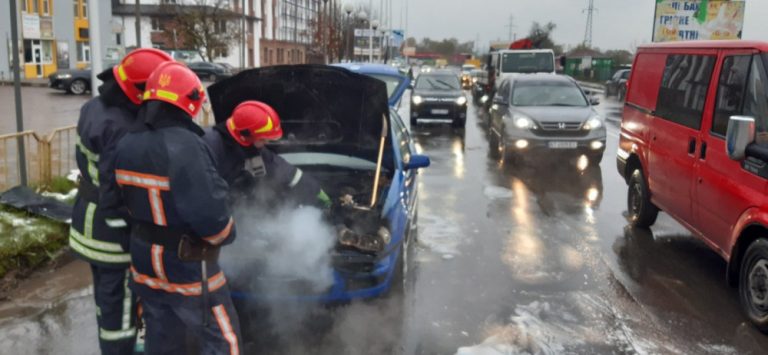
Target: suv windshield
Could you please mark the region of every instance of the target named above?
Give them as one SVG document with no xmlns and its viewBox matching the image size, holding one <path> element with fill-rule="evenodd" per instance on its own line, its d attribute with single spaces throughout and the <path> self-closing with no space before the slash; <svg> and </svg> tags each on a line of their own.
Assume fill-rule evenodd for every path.
<svg viewBox="0 0 768 355">
<path fill-rule="evenodd" d="M 588 104 L 580 89 L 574 83 L 558 82 L 533 81 L 529 82 L 519 82 L 514 84 L 511 100 L 512 106 L 587 106 Z"/>
<path fill-rule="evenodd" d="M 554 72 L 554 61 L 552 53 L 544 52 L 539 53 L 507 53 L 503 54 L 501 69 L 501 72 L 506 73 L 525 73 L 548 72 Z"/>
<path fill-rule="evenodd" d="M 431 75 L 427 76 L 421 75 L 417 80 L 415 87 L 416 89 L 435 90 L 459 90 L 460 86 L 459 80 L 456 76 L 446 75 Z"/>
</svg>

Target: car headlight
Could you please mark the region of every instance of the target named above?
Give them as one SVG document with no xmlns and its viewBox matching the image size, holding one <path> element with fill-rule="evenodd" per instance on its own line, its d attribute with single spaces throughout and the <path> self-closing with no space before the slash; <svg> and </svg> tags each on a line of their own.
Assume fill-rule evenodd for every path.
<svg viewBox="0 0 768 355">
<path fill-rule="evenodd" d="M 514 119 L 514 124 L 517 128 L 522 129 L 529 129 L 534 128 L 534 124 L 532 120 L 530 118 L 523 116 L 515 116 Z"/>
<path fill-rule="evenodd" d="M 455 102 L 456 104 L 461 106 L 467 103 L 467 101 L 466 97 L 462 96 L 461 96 L 457 98 Z"/>
<path fill-rule="evenodd" d="M 584 123 L 583 128 L 585 130 L 591 130 L 596 129 L 602 126 L 602 121 L 599 116 L 594 116 L 590 118 Z"/>
<path fill-rule="evenodd" d="M 423 98 L 421 97 L 422 96 L 416 95 L 412 97 L 412 100 L 413 104 L 418 105 L 422 103 L 423 102 Z"/>
<path fill-rule="evenodd" d="M 473 83 L 477 83 L 478 79 L 477 78 L 473 78 L 472 81 Z"/>
<path fill-rule="evenodd" d="M 72 75 L 70 74 L 58 74 L 56 77 L 59 79 L 68 79 L 72 77 Z"/>
</svg>

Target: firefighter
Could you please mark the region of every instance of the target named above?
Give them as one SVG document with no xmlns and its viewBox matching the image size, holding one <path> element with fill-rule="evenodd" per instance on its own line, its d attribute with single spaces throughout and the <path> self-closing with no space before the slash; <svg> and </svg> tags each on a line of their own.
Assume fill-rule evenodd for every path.
<svg viewBox="0 0 768 355">
<path fill-rule="evenodd" d="M 110 182 L 111 188 L 119 191 L 107 206 L 125 205 L 131 216 L 131 269 L 134 291 L 142 300 L 143 315 L 146 325 L 145 351 L 149 354 L 187 354 L 184 338 L 187 333 L 199 340 L 201 352 L 205 354 L 238 354 L 240 346 L 239 321 L 231 300 L 225 276 L 217 262 L 219 248 L 235 239 L 235 228 L 227 203 L 228 184 L 217 173 L 211 152 L 201 137 L 204 131 L 193 122 L 205 100 L 205 92 L 197 76 L 180 62 L 162 64 L 148 79 L 138 120 L 143 123 L 123 138 L 118 145 L 115 158 L 114 180 Z"/>
<path fill-rule="evenodd" d="M 279 140 L 283 134 L 278 114 L 267 104 L 257 101 L 245 101 L 237 106 L 230 117 L 226 121 L 206 130 L 204 139 L 211 148 L 217 163 L 217 169 L 223 178 L 229 183 L 233 195 L 253 195 L 256 201 L 265 206 L 270 206 L 287 201 L 302 205 L 312 205 L 325 209 L 330 207 L 331 203 L 330 199 L 320 187 L 319 183 L 266 147 L 267 142 Z"/>
<path fill-rule="evenodd" d="M 129 244 L 129 229 L 123 219 L 107 217 L 114 215 L 100 205 L 99 187 L 108 178 L 112 161 L 110 157 L 116 144 L 134 122 L 138 111 L 145 82 L 151 73 L 159 64 L 173 60 L 167 53 L 153 49 L 139 49 L 127 54 L 120 64 L 99 74 L 98 78 L 104 82 L 99 88 L 100 96 L 89 101 L 82 107 L 77 127 L 77 137 L 75 155 L 81 177 L 73 211 L 69 240 L 70 247 L 78 256 L 91 264 L 98 324 L 100 349 L 103 354 L 133 354 L 136 333 L 135 322 L 135 297 L 128 288 Z"/>
</svg>

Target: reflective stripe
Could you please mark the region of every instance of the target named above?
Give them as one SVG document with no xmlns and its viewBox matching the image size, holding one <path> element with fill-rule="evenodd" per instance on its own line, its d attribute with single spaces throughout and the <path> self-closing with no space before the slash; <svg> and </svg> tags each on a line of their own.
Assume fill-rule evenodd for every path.
<svg viewBox="0 0 768 355">
<path fill-rule="evenodd" d="M 136 328 L 132 328 L 124 330 L 119 330 L 113 331 L 100 328 L 99 331 L 99 337 L 104 340 L 110 341 L 111 340 L 120 340 L 130 338 L 136 336 Z"/>
<path fill-rule="evenodd" d="M 74 238 L 70 238 L 69 243 L 70 247 L 77 252 L 87 258 L 98 261 L 108 263 L 130 263 L 130 254 L 126 253 L 122 254 L 116 254 L 106 253 L 90 249 L 80 244 L 78 240 Z"/>
<path fill-rule="evenodd" d="M 122 65 L 119 65 L 118 68 L 118 75 L 121 81 L 125 81 L 127 80 L 127 76 Z"/>
<path fill-rule="evenodd" d="M 131 311 L 132 311 L 132 296 L 131 291 L 128 285 L 130 276 L 130 271 L 126 269 L 125 275 L 124 286 L 123 314 L 122 315 L 122 330 L 131 330 L 131 319 L 133 315 Z"/>
<path fill-rule="evenodd" d="M 163 281 L 167 281 L 167 277 L 164 270 L 163 259 L 163 255 L 164 247 L 160 245 L 152 244 L 151 251 L 152 262 L 153 270 L 156 276 Z"/>
<path fill-rule="evenodd" d="M 127 223 L 124 219 L 118 218 L 114 218 L 116 219 L 105 219 L 105 222 L 109 227 L 114 228 L 123 228 L 127 227 Z"/>
<path fill-rule="evenodd" d="M 163 280 L 139 273 L 133 266 L 130 267 L 135 282 L 144 285 L 153 289 L 160 290 L 171 293 L 178 293 L 187 296 L 200 296 L 202 291 L 202 283 L 200 282 L 181 284 L 171 283 Z M 212 292 L 218 290 L 226 284 L 226 279 L 222 270 L 208 279 L 209 292 Z"/>
<path fill-rule="evenodd" d="M 148 174 L 138 173 L 119 169 L 115 170 L 117 183 L 123 185 L 128 185 L 140 187 L 148 189 L 154 188 L 162 190 L 170 190 L 170 186 L 168 177 L 164 177 Z"/>
<path fill-rule="evenodd" d="M 229 235 L 234 222 L 231 216 L 226 226 L 218 233 L 212 236 L 202 238 L 206 241 L 214 245 L 219 244 L 225 240 Z"/>
<path fill-rule="evenodd" d="M 171 101 L 177 101 L 179 97 L 178 94 L 165 90 L 157 90 L 156 95 L 158 97 L 164 98 Z"/>
<path fill-rule="evenodd" d="M 332 202 L 329 196 L 322 190 L 320 190 L 316 197 L 325 207 L 330 207 L 332 204 Z"/>
<path fill-rule="evenodd" d="M 238 342 L 237 335 L 235 334 L 228 315 L 224 306 L 223 305 L 219 305 L 212 308 L 214 314 L 220 329 L 221 329 L 223 337 L 226 339 L 230 346 L 230 355 L 239 355 L 239 347 Z"/>
<path fill-rule="evenodd" d="M 268 132 L 272 130 L 273 128 L 273 122 L 271 117 L 269 116 L 267 116 L 268 121 L 265 125 L 258 129 L 253 130 L 253 133 L 256 134 Z"/>
<path fill-rule="evenodd" d="M 70 227 L 70 234 L 69 232 L 70 239 L 74 239 L 80 244 L 96 251 L 101 251 L 111 253 L 123 253 L 125 252 L 120 244 L 116 243 L 107 242 L 96 239 L 90 238 L 85 237 L 72 227 Z"/>
<path fill-rule="evenodd" d="M 90 177 L 90 180 L 94 186 L 99 186 L 99 171 L 97 166 L 95 162 L 94 162 L 90 160 L 88 162 L 88 173 Z"/>
<path fill-rule="evenodd" d="M 167 224 L 162 200 L 160 196 L 160 189 L 152 188 L 148 189 L 149 199 L 153 217 L 153 220 L 156 225 L 162 226 L 166 226 Z"/>
<path fill-rule="evenodd" d="M 84 234 L 85 238 L 92 239 L 93 237 L 93 220 L 95 212 L 97 206 L 93 203 L 89 202 L 87 205 L 84 222 Z"/>
<path fill-rule="evenodd" d="M 75 143 L 83 155 L 85 155 L 87 159 L 94 162 L 98 162 L 99 160 L 99 154 L 94 153 L 83 144 L 79 135 L 76 137 L 76 141 Z"/>
<path fill-rule="evenodd" d="M 297 168 L 296 172 L 291 182 L 290 181 L 289 187 L 293 188 L 294 187 L 298 184 L 301 179 L 303 174 L 301 170 Z"/>
</svg>

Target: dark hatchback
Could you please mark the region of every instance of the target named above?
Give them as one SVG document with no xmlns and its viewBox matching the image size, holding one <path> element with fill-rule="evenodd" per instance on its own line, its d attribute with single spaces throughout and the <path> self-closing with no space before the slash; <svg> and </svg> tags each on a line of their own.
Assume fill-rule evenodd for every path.
<svg viewBox="0 0 768 355">
<path fill-rule="evenodd" d="M 91 90 L 91 71 L 89 67 L 85 69 L 61 69 L 50 75 L 49 76 L 49 87 L 54 89 L 63 90 L 72 94 L 82 95 Z"/>
<path fill-rule="evenodd" d="M 413 85 L 413 91 L 411 96 L 410 115 L 411 126 L 417 125 L 418 118 L 428 118 L 451 119 L 453 127 L 464 127 L 466 122 L 467 104 L 466 96 L 462 90 L 460 81 L 458 77 L 455 73 L 448 71 L 435 71 L 420 74 Z"/>
<path fill-rule="evenodd" d="M 566 76 L 547 74 L 517 74 L 505 78 L 499 85 L 499 89 L 494 97 L 490 112 L 490 140 L 492 153 L 515 158 L 542 158 L 536 153 L 557 152 L 576 155 L 585 154 L 592 162 L 599 162 L 602 158 L 605 148 L 606 132 L 603 120 L 592 106 L 599 103 L 596 98 L 586 96 L 583 91 L 573 79 Z"/>
<path fill-rule="evenodd" d="M 232 72 L 226 67 L 215 63 L 205 62 L 193 62 L 191 63 L 187 63 L 188 68 L 192 70 L 200 79 L 205 81 L 216 82 L 228 78 L 232 76 Z"/>
</svg>

